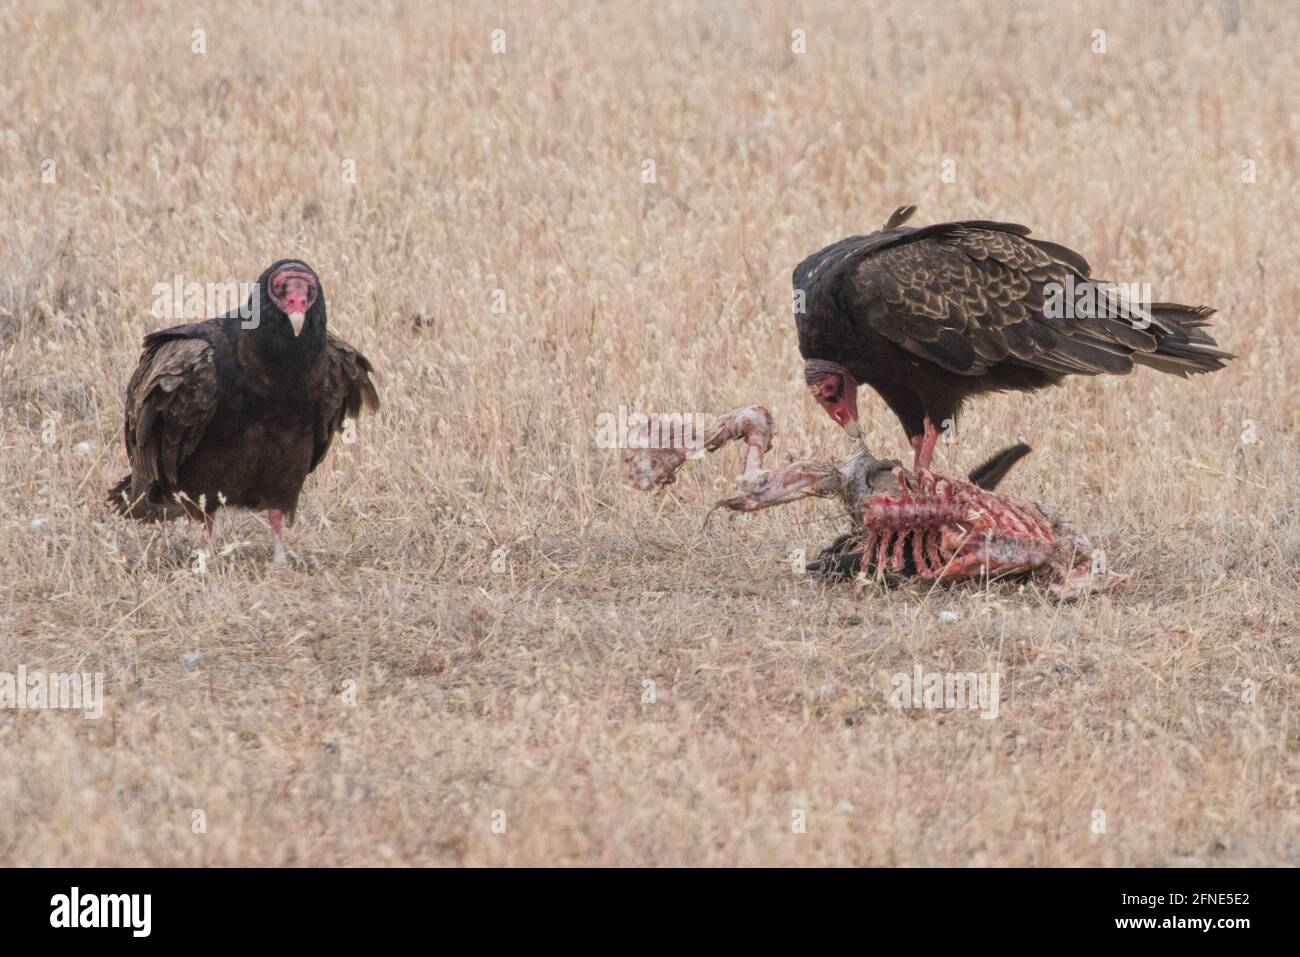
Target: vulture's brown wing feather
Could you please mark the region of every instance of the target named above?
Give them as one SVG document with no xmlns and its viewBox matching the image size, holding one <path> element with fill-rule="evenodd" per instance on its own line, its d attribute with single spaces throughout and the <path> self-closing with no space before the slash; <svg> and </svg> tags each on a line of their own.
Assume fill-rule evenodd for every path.
<svg viewBox="0 0 1300 957">
<path fill-rule="evenodd" d="M 863 319 L 876 331 L 914 355 L 961 375 L 981 375 L 1003 360 L 1048 372 L 1083 374 L 1130 372 L 1133 352 L 1148 353 L 1157 349 L 1156 335 L 1136 327 L 1122 305 L 1115 318 L 1085 317 L 1056 318 L 1044 314 L 1047 283 L 1089 282 L 1088 263 L 1076 253 L 1059 245 L 1030 239 L 1024 226 L 974 221 L 944 225 L 941 231 L 921 230 L 863 258 L 854 269 L 852 281 Z"/>
<path fill-rule="evenodd" d="M 198 446 L 218 405 L 218 383 L 212 346 L 206 340 L 167 332 L 147 336 L 141 358 L 127 388 L 125 423 L 125 445 L 138 482 L 143 483 L 157 481 L 165 489 L 175 488 L 181 467 Z"/>
<path fill-rule="evenodd" d="M 314 437 L 314 447 L 311 470 L 315 469 L 327 453 L 335 433 L 342 430 L 344 418 L 356 419 L 363 407 L 369 410 L 378 410 L 380 403 L 376 388 L 371 378 L 372 366 L 362 354 L 343 340 L 331 334 L 327 336 L 324 360 L 324 380 L 320 386 L 319 401 Z"/>
</svg>

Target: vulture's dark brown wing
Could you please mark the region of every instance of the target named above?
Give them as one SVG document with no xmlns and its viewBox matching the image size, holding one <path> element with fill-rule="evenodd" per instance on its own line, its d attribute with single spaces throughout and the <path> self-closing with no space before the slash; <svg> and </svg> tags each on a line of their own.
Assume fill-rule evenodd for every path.
<svg viewBox="0 0 1300 957">
<path fill-rule="evenodd" d="M 377 410 L 380 404 L 378 394 L 371 377 L 372 367 L 368 360 L 352 346 L 331 334 L 327 336 L 324 360 L 324 380 L 320 386 L 318 410 L 314 434 L 314 447 L 311 470 L 315 469 L 327 453 L 335 433 L 342 430 L 344 418 L 356 419 L 363 406 L 369 410 Z"/>
<path fill-rule="evenodd" d="M 849 309 L 879 333 L 912 354 L 960 375 L 981 375 L 1003 360 L 1051 373 L 1072 374 L 1127 373 L 1136 359 L 1169 371 L 1196 372 L 1219 367 L 1225 354 L 1204 348 L 1215 342 L 1198 329 L 1204 322 L 1205 311 L 1158 304 L 1147 317 L 1118 298 L 1111 300 L 1107 316 L 1052 316 L 1044 312 L 1049 282 L 1066 289 L 1071 276 L 1075 285 L 1091 282 L 1087 260 L 1061 245 L 1030 239 L 1024 226 L 980 221 L 942 224 L 915 230 L 897 229 L 898 237 L 865 255 L 847 271 L 852 301 Z"/>
<path fill-rule="evenodd" d="M 125 445 L 138 483 L 158 481 L 165 490 L 176 486 L 180 467 L 199 445 L 218 405 L 218 385 L 213 348 L 206 339 L 191 337 L 178 329 L 147 335 L 140 361 L 128 384 L 125 419 Z"/>
</svg>

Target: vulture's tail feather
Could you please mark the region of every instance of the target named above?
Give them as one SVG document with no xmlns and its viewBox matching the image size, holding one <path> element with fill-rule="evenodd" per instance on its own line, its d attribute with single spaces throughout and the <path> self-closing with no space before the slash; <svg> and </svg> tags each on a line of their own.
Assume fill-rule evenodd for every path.
<svg viewBox="0 0 1300 957">
<path fill-rule="evenodd" d="M 1204 330 L 1215 310 L 1206 306 L 1193 307 L 1175 303 L 1154 303 L 1150 309 L 1152 324 L 1150 331 L 1156 335 L 1156 348 L 1154 352 L 1133 354 L 1134 362 L 1182 377 L 1215 371 L 1224 367 L 1227 361 L 1236 358 L 1233 354 L 1219 350 L 1217 341 Z"/>
<path fill-rule="evenodd" d="M 164 521 L 183 516 L 187 514 L 183 506 L 178 503 L 174 504 L 152 501 L 148 492 L 139 492 L 134 489 L 133 476 L 129 473 L 108 490 L 107 503 L 118 513 L 126 517 L 145 522 Z"/>
<path fill-rule="evenodd" d="M 109 489 L 107 497 L 108 504 L 121 514 L 130 514 L 132 507 L 131 499 L 132 475 L 128 474 Z"/>
</svg>

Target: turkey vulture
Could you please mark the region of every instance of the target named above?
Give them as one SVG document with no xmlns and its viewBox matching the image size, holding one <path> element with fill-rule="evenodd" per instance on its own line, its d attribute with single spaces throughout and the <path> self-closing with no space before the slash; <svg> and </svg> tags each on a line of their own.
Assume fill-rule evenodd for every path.
<svg viewBox="0 0 1300 957">
<path fill-rule="evenodd" d="M 1220 369 L 1232 355 L 1216 349 L 1217 343 L 1203 329 L 1214 309 L 1157 302 L 1144 309 L 1104 282 L 1092 280 L 1090 266 L 1081 255 L 1058 244 L 1031 238 L 1025 226 L 985 221 L 948 222 L 918 228 L 904 226 L 916 207 L 898 209 L 880 232 L 843 239 L 809 256 L 793 270 L 797 330 L 807 383 L 815 398 L 837 424 L 858 435 L 857 384 L 872 386 L 900 420 L 915 452 L 915 469 L 928 467 L 941 426 L 954 418 L 966 398 L 988 392 L 1031 391 L 1059 383 L 1067 375 L 1126 374 L 1137 363 L 1182 377 Z M 1076 290 L 1094 291 L 1075 304 Z"/>
<path fill-rule="evenodd" d="M 362 406 L 377 409 L 379 401 L 367 359 L 344 341 L 327 332 L 325 299 L 317 274 L 301 260 L 278 260 L 262 273 L 246 306 L 220 317 L 149 333 L 126 393 L 124 439 L 132 471 L 110 490 L 110 500 L 121 513 L 145 521 L 185 516 L 202 519 L 210 533 L 213 513 L 222 505 L 268 510 L 277 563 L 284 561 L 283 520 L 292 521 L 305 478 L 322 460 L 345 417 L 356 418 Z"/>
</svg>

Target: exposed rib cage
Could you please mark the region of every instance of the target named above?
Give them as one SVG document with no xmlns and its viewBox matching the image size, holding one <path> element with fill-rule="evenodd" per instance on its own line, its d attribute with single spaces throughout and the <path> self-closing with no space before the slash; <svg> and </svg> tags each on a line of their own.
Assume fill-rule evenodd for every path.
<svg viewBox="0 0 1300 957">
<path fill-rule="evenodd" d="M 896 496 L 884 492 L 871 497 L 862 513 L 865 532 L 860 550 L 876 569 L 896 574 L 912 573 L 927 579 L 945 580 L 985 574 L 991 576 L 1029 571 L 1049 561 L 1056 545 L 1049 521 L 1033 504 L 980 489 L 971 483 L 919 470 L 910 484 L 908 473 L 898 467 L 892 471 L 901 489 Z"/>
</svg>

